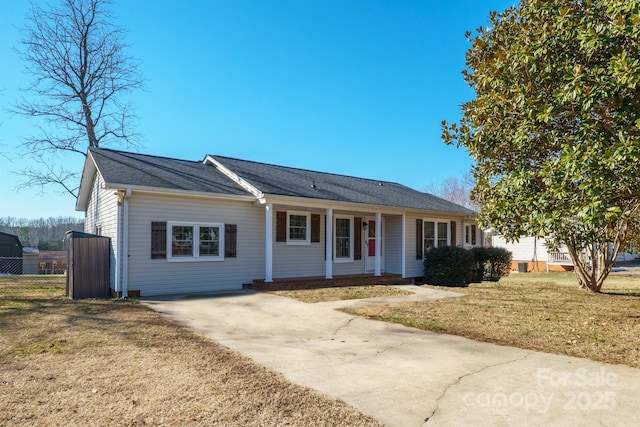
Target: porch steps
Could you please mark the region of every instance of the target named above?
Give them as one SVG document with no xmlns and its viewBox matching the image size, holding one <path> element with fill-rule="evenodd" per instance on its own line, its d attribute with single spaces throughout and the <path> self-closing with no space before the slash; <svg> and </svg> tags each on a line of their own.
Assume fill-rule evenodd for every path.
<svg viewBox="0 0 640 427">
<path fill-rule="evenodd" d="M 412 278 L 404 278 L 399 274 L 384 273 L 380 276 L 374 276 L 369 274 L 336 276 L 332 279 L 327 279 L 323 277 L 311 277 L 275 279 L 268 283 L 261 279 L 253 280 L 252 284 L 242 286 L 244 287 L 262 291 L 271 290 L 286 290 L 309 289 L 336 287 L 376 285 L 386 285 L 409 284 L 413 282 Z"/>
</svg>

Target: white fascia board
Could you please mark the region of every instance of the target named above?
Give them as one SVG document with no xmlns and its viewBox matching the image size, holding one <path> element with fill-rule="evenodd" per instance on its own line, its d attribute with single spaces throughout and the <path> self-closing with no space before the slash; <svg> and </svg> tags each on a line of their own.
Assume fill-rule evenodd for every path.
<svg viewBox="0 0 640 427">
<path fill-rule="evenodd" d="M 260 198 L 264 197 L 263 193 L 257 188 L 245 180 L 225 166 L 211 155 L 207 155 L 203 161 L 204 164 L 212 164 L 222 173 L 237 184 L 250 193 L 256 198 L 260 199 Z"/>
<path fill-rule="evenodd" d="M 168 189 L 153 187 L 140 186 L 115 183 L 105 183 L 105 189 L 117 191 L 129 189 L 138 193 L 142 193 L 158 195 L 177 196 L 185 196 L 203 198 L 210 198 L 251 202 L 255 201 L 255 197 L 250 195 L 234 195 L 219 193 L 205 192 L 174 189 Z"/>
<path fill-rule="evenodd" d="M 412 209 L 404 207 L 397 207 L 381 205 L 375 205 L 331 200 L 304 198 L 291 196 L 273 195 L 265 195 L 256 201 L 256 205 L 262 205 L 269 203 L 276 205 L 284 205 L 294 207 L 321 209 L 331 208 L 340 211 L 367 212 L 374 213 L 379 212 L 383 214 L 397 215 L 401 215 L 405 212 L 410 213 L 416 213 L 423 216 L 427 216 L 464 218 L 471 216 L 475 219 L 475 215 L 471 215 L 467 213 L 463 213 L 443 211 Z"/>
<path fill-rule="evenodd" d="M 319 209 L 323 210 L 330 208 L 338 211 L 369 212 L 373 213 L 378 212 L 388 214 L 402 214 L 403 209 L 388 206 L 363 204 L 358 203 L 319 199 L 302 198 L 290 196 L 271 195 L 267 195 L 256 200 L 256 204 L 261 205 L 268 203 L 276 205 L 284 205 L 296 207 Z"/>
<path fill-rule="evenodd" d="M 444 218 L 453 218 L 467 222 L 474 222 L 476 217 L 470 218 L 468 214 L 447 211 L 425 210 L 408 210 L 405 212 L 410 213 L 418 214 L 425 218 L 441 219 Z"/>
<path fill-rule="evenodd" d="M 78 191 L 78 196 L 76 201 L 75 210 L 78 211 L 86 211 L 93 181 L 94 178 L 97 171 L 97 168 L 93 158 L 89 150 L 87 150 L 80 184 Z"/>
</svg>

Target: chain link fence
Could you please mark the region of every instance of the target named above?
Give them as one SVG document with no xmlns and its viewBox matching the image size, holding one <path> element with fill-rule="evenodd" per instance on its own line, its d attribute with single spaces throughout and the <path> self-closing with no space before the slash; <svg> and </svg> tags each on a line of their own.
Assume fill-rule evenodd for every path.
<svg viewBox="0 0 640 427">
<path fill-rule="evenodd" d="M 0 275 L 16 275 L 55 274 L 64 274 L 66 269 L 66 260 L 43 260 L 36 257 L 0 257 Z"/>
<path fill-rule="evenodd" d="M 24 268 L 23 261 L 23 257 L 0 257 L 0 275 L 19 275 L 23 274 Z"/>
</svg>

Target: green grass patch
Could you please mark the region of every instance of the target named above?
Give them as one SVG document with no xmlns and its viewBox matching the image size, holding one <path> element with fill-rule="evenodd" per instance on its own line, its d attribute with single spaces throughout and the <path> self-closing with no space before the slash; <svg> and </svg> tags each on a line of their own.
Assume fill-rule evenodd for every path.
<svg viewBox="0 0 640 427">
<path fill-rule="evenodd" d="M 628 365 L 640 369 L 640 277 L 609 276 L 601 295 L 580 290 L 572 273 L 529 273 L 509 275 L 498 282 L 486 282 L 471 285 L 467 288 L 456 288 L 457 292 L 464 293 L 465 297 L 429 301 L 353 307 L 342 309 L 349 313 L 437 332 L 459 335 L 476 340 L 546 352 L 587 358 L 598 361 Z M 450 288 L 431 287 L 437 289 L 452 290 Z"/>
<path fill-rule="evenodd" d="M 270 293 L 295 299 L 307 303 L 312 303 L 332 301 L 359 299 L 393 296 L 410 295 L 411 292 L 401 289 L 389 286 L 377 285 L 369 286 L 354 286 L 296 290 L 270 291 Z"/>
</svg>

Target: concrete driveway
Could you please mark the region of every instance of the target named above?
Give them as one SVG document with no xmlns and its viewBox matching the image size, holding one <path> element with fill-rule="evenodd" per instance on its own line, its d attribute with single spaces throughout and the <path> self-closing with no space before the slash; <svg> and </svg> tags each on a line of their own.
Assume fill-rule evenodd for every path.
<svg viewBox="0 0 640 427">
<path fill-rule="evenodd" d="M 310 304 L 268 294 L 246 291 L 213 296 L 191 295 L 146 298 L 143 303 L 282 374 L 292 381 L 340 399 L 389 426 L 509 426 L 513 425 L 552 426 L 627 426 L 640 424 L 640 370 L 627 367 L 482 343 L 460 337 L 422 331 L 412 328 L 357 317 L 334 310 L 347 305 L 448 297 L 448 292 L 405 286 L 416 293 L 412 296 Z"/>
</svg>

